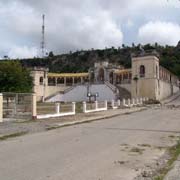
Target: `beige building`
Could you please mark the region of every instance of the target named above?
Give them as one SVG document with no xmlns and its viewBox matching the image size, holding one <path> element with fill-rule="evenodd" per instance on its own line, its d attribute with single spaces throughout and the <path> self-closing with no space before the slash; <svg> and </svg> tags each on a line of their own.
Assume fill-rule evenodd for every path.
<svg viewBox="0 0 180 180">
<path fill-rule="evenodd" d="M 93 84 L 97 94 L 101 93 L 101 99 L 106 99 L 107 97 L 107 88 L 111 89 L 111 91 L 115 94 L 114 98 L 116 99 L 126 97 L 149 97 L 150 99 L 161 100 L 179 91 L 179 81 L 178 77 L 159 65 L 159 56 L 155 53 L 146 54 L 132 55 L 132 69 L 126 69 L 122 66 L 113 64 L 106 62 L 95 63 L 94 67 L 90 68 L 89 72 L 81 73 L 52 73 L 48 72 L 48 69 L 40 68 L 35 68 L 32 70 L 32 74 L 34 81 L 34 89 L 33 89 L 37 96 L 37 101 L 45 101 L 51 98 L 56 96 L 61 97 L 66 94 L 67 98 L 69 93 L 71 92 L 71 96 L 80 96 L 81 89 L 86 89 L 83 87 L 87 87 L 87 95 L 89 92 L 88 90 Z M 101 85 L 104 84 L 108 87 L 103 86 L 102 85 L 98 92 L 98 85 Z M 102 86 L 104 89 L 104 93 L 106 93 L 106 96 L 103 97 L 103 93 Z M 79 101 L 86 100 L 86 97 L 79 99 Z M 79 86 L 78 91 L 74 90 Z M 61 98 L 56 100 L 61 102 Z"/>
</svg>

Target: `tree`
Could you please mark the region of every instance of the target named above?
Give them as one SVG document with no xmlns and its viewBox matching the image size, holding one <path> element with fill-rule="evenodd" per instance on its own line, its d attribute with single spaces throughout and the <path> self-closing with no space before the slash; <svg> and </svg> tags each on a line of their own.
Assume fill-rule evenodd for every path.
<svg viewBox="0 0 180 180">
<path fill-rule="evenodd" d="M 12 92 L 23 93 L 32 92 L 32 85 L 33 87 L 32 77 L 30 76 L 30 72 L 25 68 L 17 61 L 2 61 L 4 62 L 0 62 L 0 92 Z"/>
</svg>

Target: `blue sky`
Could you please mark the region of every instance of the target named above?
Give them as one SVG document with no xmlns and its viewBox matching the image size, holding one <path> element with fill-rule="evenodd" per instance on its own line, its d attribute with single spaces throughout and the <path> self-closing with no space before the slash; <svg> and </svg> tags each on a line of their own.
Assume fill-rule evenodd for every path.
<svg viewBox="0 0 180 180">
<path fill-rule="evenodd" d="M 180 0 L 158 0 L 154 1 L 150 0 L 70 0 L 19 0 L 0 0 L 0 37 L 1 41 L 0 46 L 0 57 L 7 55 L 12 58 L 27 58 L 36 56 L 40 56 L 41 29 L 42 19 L 42 14 L 46 14 L 46 30 L 45 39 L 47 52 L 52 51 L 56 54 L 83 49 L 99 48 L 101 49 L 113 46 L 118 47 L 124 44 L 131 45 L 133 41 L 136 44 L 154 43 L 157 42 L 163 45 L 176 45 L 180 38 Z"/>
</svg>

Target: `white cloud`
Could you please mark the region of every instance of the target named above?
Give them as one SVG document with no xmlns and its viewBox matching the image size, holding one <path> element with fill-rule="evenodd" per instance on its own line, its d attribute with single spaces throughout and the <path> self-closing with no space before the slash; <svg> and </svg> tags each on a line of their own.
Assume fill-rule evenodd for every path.
<svg viewBox="0 0 180 180">
<path fill-rule="evenodd" d="M 126 25 L 128 28 L 132 28 L 134 26 L 134 22 L 130 19 L 128 19 L 126 23 Z"/>
<path fill-rule="evenodd" d="M 158 42 L 159 44 L 166 45 L 166 44 L 173 45 L 177 45 L 177 44 L 180 39 L 180 25 L 179 25 L 175 23 L 169 22 L 164 22 L 156 21 L 154 22 L 149 22 L 141 27 L 140 28 L 138 33 L 138 37 L 140 41 L 140 42 L 145 43 L 153 43 Z"/>
<path fill-rule="evenodd" d="M 24 46 L 33 49 L 33 47 L 40 47 L 41 35 L 41 25 L 42 21 L 41 17 L 42 13 L 46 15 L 46 32 L 45 37 L 46 43 L 46 47 L 49 51 L 53 51 L 57 54 L 71 50 L 95 48 L 102 48 L 110 46 L 119 46 L 123 43 L 136 41 L 137 30 L 140 23 L 141 24 L 150 21 L 156 22 L 158 20 L 178 22 L 180 13 L 179 12 L 180 2 L 177 0 L 159 0 L 155 1 L 149 0 L 110 0 L 55 0 L 51 1 L 47 0 L 13 0 L 8 0 L 4 1 L 0 1 L 0 26 L 0 37 L 1 41 L 0 50 L 0 55 L 8 54 L 10 48 L 15 46 L 20 47 Z M 123 30 L 127 36 L 123 37 L 121 26 Z"/>
<path fill-rule="evenodd" d="M 18 57 L 23 58 L 29 58 L 36 57 L 38 54 L 38 49 L 34 47 L 30 47 L 30 48 L 26 46 L 21 47 L 15 46 L 11 48 L 8 54 L 8 58 L 9 57 L 13 59 L 20 58 Z"/>
</svg>

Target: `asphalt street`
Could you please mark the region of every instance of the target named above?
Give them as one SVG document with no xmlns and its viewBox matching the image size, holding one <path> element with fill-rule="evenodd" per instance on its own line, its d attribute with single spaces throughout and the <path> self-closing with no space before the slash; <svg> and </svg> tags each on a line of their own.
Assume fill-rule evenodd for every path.
<svg viewBox="0 0 180 180">
<path fill-rule="evenodd" d="M 40 133 L 31 134 L 5 141 L 0 141 L 0 179 L 5 180 L 131 180 L 138 176 L 146 168 L 153 168 L 162 157 L 167 147 L 173 145 L 176 141 L 176 137 L 180 136 L 180 108 L 162 107 L 164 108 L 151 108 L 145 111 L 128 114 L 95 122 L 77 125 Z M 180 105 L 180 98 L 170 104 Z"/>
</svg>

